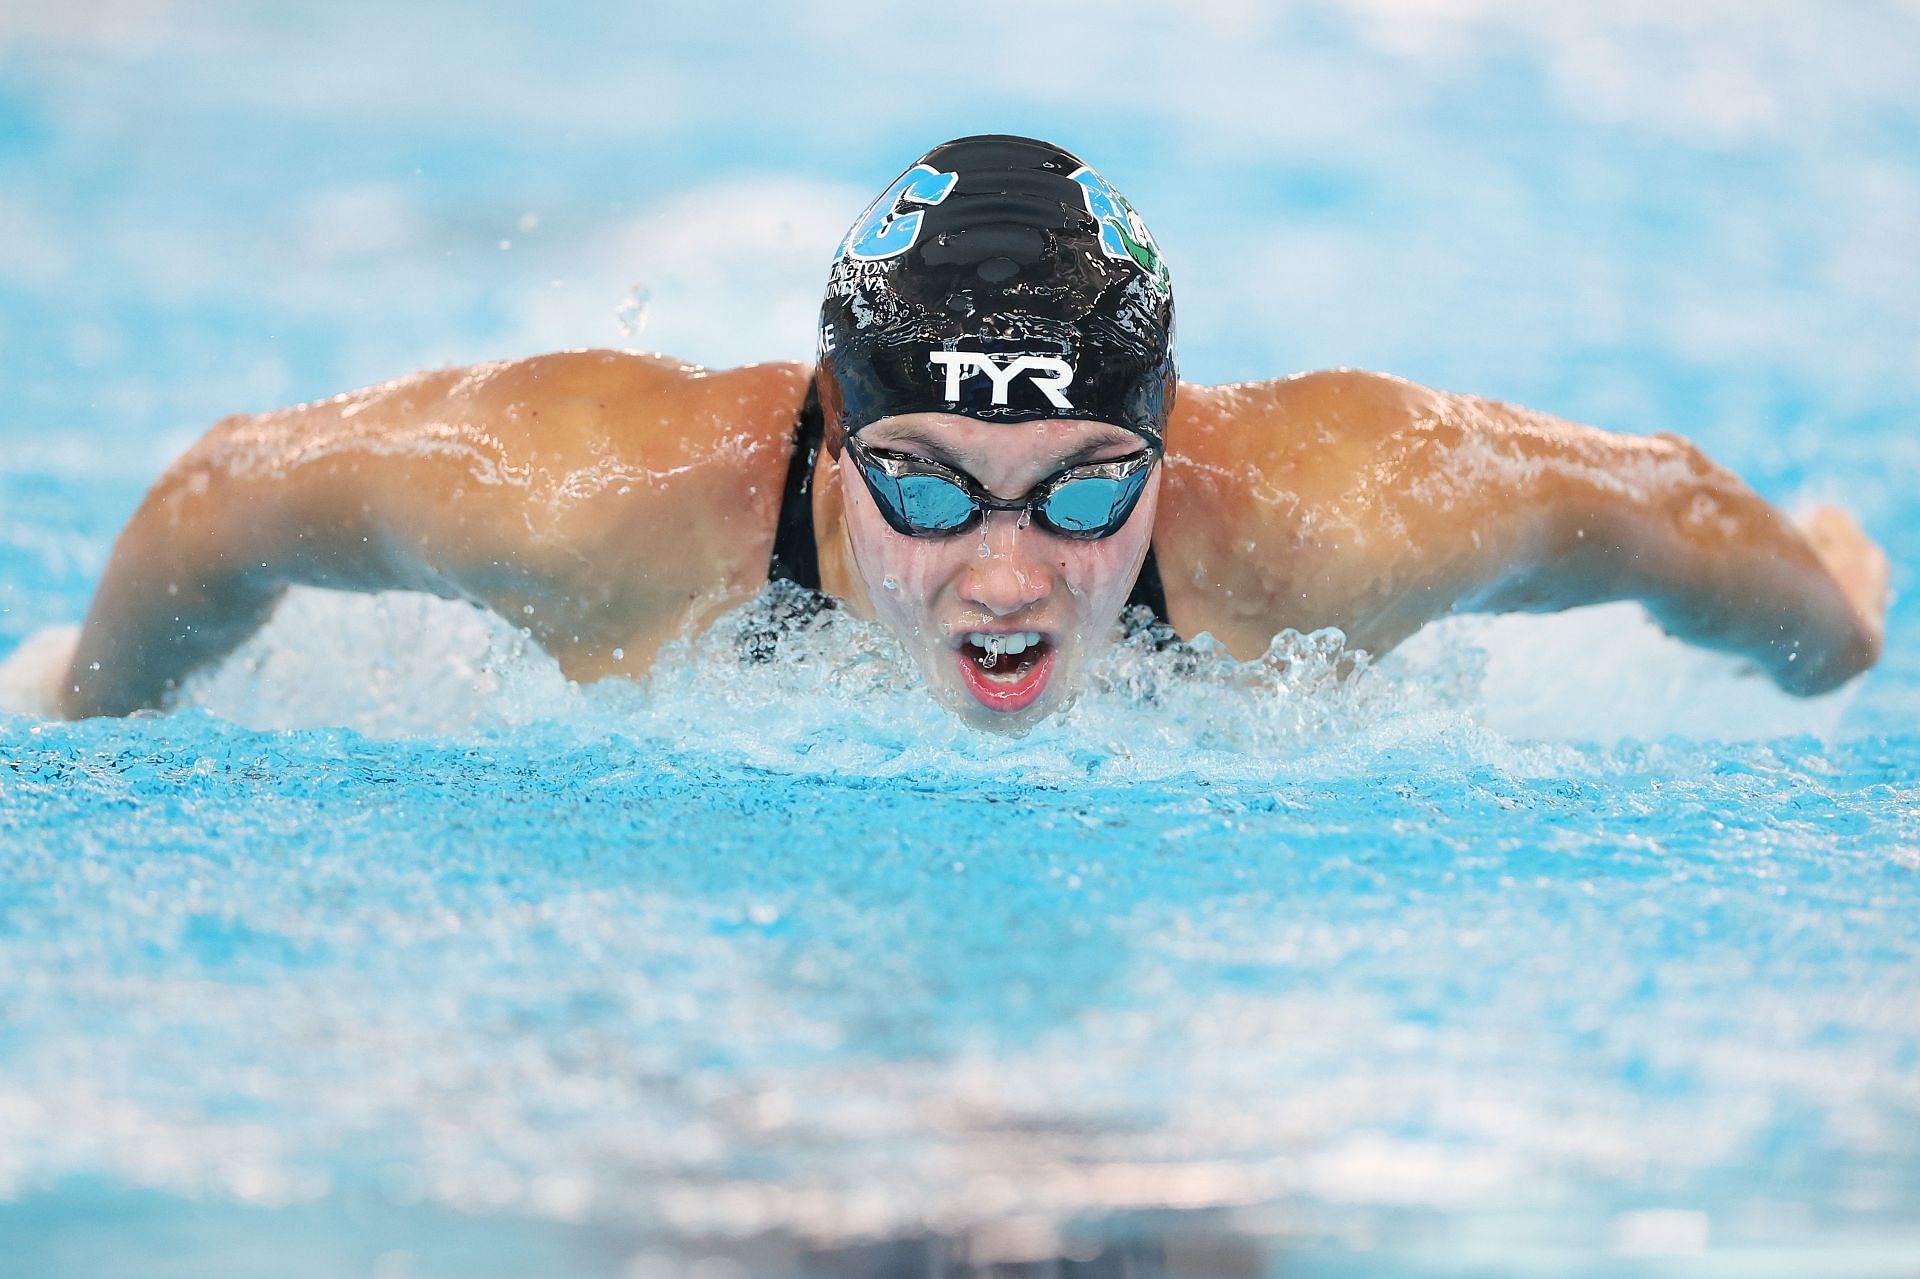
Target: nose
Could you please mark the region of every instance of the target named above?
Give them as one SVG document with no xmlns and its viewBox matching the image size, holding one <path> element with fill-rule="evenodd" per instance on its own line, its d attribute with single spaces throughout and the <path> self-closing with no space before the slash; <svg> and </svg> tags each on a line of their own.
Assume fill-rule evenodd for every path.
<svg viewBox="0 0 1920 1279">
<path fill-rule="evenodd" d="M 1021 536 L 1021 516 L 1014 512 L 989 512 L 976 549 L 968 554 L 975 556 L 956 584 L 959 595 L 998 617 L 1010 616 L 1044 599 L 1052 592 L 1052 576 L 1045 562 L 1032 553 L 1033 538 Z"/>
</svg>

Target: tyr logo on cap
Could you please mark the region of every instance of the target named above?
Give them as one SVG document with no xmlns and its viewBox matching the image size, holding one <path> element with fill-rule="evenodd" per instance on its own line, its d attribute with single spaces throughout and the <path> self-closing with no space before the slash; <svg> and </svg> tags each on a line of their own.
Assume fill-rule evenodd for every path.
<svg viewBox="0 0 1920 1279">
<path fill-rule="evenodd" d="M 985 374 L 992 383 L 991 405 L 1002 406 L 1008 404 L 1008 389 L 1014 378 L 1024 372 L 1054 407 L 1065 410 L 1074 407 L 1063 392 L 1074 378 L 1074 368 L 1062 357 L 1050 355 L 1016 355 L 1003 364 L 985 352 L 937 350 L 929 352 L 929 361 L 945 369 L 945 399 L 950 402 L 959 402 L 962 381 L 972 374 Z"/>
</svg>

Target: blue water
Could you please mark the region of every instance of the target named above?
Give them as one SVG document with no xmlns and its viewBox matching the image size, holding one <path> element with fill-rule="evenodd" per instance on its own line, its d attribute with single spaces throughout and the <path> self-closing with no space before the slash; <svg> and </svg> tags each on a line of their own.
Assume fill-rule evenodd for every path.
<svg viewBox="0 0 1920 1279">
<path fill-rule="evenodd" d="M 868 5 L 551 16 L 532 6 L 110 6 L 0 13 L 0 708 L 0 971 L 0 1253 L 19 1274 L 689 1276 L 912 1273 L 1067 1257 L 1114 1274 L 1920 1274 L 1920 497 L 1920 17 L 1897 3 L 1439 7 L 1358 0 L 1287 9 L 1117 3 L 1059 14 L 999 3 L 902 26 Z M 830 246 L 872 192 L 932 140 L 985 128 L 1040 132 L 1084 151 L 1147 215 L 1176 273 L 1185 372 L 1203 382 L 1360 364 L 1629 431 L 1681 430 L 1783 505 L 1840 500 L 1890 552 L 1896 593 L 1884 664 L 1835 698 L 1793 703 L 1726 659 L 1680 650 L 1626 606 L 1560 618 L 1454 622 L 1348 680 L 1299 638 L 1265 664 L 1119 650 L 1073 710 L 1020 743 L 974 737 L 933 706 L 882 633 L 830 618 L 772 667 L 741 667 L 724 635 L 674 651 L 647 686 L 574 689 L 510 627 L 431 600 L 306 595 L 169 717 L 59 725 L 26 713 L 53 631 L 79 620 L 119 526 L 164 463 L 213 420 L 438 365 L 590 343 L 643 346 L 714 363 L 803 356 Z"/>
</svg>

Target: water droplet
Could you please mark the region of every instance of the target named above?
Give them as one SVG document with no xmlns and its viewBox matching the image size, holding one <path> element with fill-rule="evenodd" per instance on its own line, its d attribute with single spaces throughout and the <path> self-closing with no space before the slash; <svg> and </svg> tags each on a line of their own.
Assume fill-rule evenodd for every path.
<svg viewBox="0 0 1920 1279">
<path fill-rule="evenodd" d="M 624 660 L 624 651 L 623 647 L 617 647 L 613 649 L 612 654 L 616 661 Z"/>
<path fill-rule="evenodd" d="M 534 614 L 535 611 L 534 606 L 530 604 L 523 605 L 523 614 L 530 616 Z"/>
<path fill-rule="evenodd" d="M 882 585 L 884 589 L 891 591 L 896 590 L 898 586 L 897 582 L 892 576 L 883 578 Z"/>
<path fill-rule="evenodd" d="M 101 666 L 98 661 L 94 661 L 89 664 L 89 670 L 96 672 L 100 670 Z"/>
<path fill-rule="evenodd" d="M 648 311 L 651 295 L 647 287 L 637 284 L 632 287 L 627 297 L 615 307 L 616 322 L 623 336 L 634 337 L 640 334 L 648 323 Z"/>
</svg>

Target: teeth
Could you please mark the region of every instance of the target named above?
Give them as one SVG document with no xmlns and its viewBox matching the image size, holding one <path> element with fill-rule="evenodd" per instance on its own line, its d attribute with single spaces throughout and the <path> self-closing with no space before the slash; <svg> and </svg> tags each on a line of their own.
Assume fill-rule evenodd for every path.
<svg viewBox="0 0 1920 1279">
<path fill-rule="evenodd" d="M 1042 638 L 1039 632 L 1027 631 L 1011 633 L 994 633 L 972 632 L 967 635 L 967 642 L 991 655 L 1018 655 L 1040 643 Z"/>
</svg>

